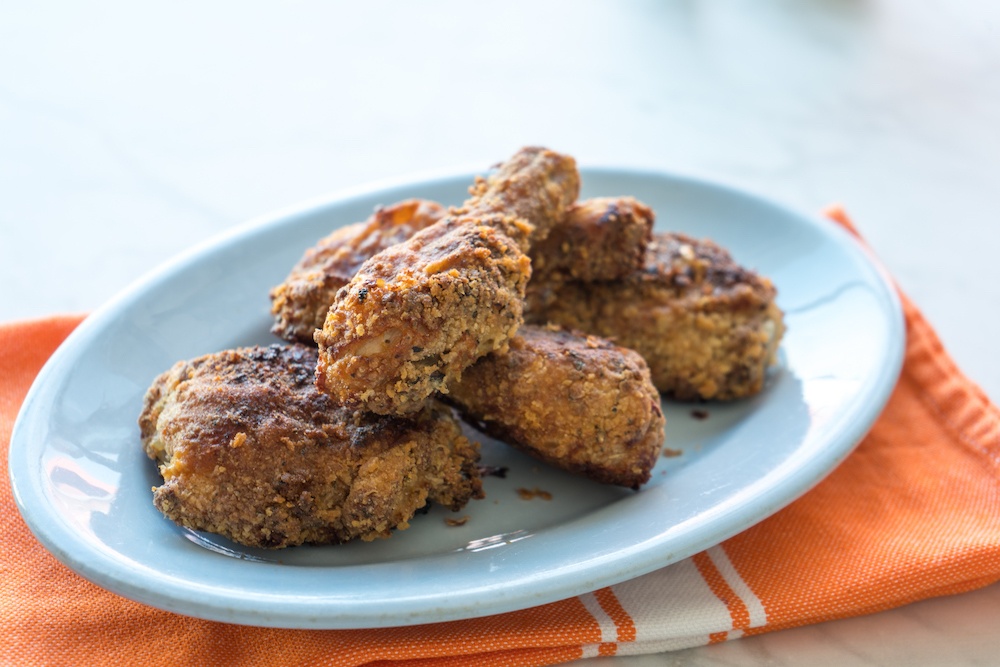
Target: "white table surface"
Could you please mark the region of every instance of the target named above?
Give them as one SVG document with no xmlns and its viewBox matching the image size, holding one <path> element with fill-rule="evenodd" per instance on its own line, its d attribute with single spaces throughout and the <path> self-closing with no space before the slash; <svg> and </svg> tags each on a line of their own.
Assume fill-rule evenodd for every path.
<svg viewBox="0 0 1000 667">
<path fill-rule="evenodd" d="M 591 164 L 635 165 L 710 176 L 747 188 L 807 212 L 843 202 L 894 276 L 932 321 L 957 362 L 995 400 L 1000 399 L 1000 356 L 994 352 L 1000 310 L 1000 4 L 967 0 L 801 0 L 740 2 L 683 0 L 366 3 L 298 2 L 135 3 L 113 0 L 92 3 L 42 2 L 0 6 L 0 321 L 92 310 L 149 269 L 188 247 L 255 216 L 340 189 L 424 170 L 490 164 L 526 144 L 544 144 Z M 875 615 L 657 656 L 592 660 L 588 665 L 881 665 L 996 664 L 1000 657 L 1000 584 Z"/>
</svg>

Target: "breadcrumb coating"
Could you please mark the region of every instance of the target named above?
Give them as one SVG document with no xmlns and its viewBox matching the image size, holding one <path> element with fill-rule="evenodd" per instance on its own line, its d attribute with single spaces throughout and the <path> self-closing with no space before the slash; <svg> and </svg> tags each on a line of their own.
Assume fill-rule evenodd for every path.
<svg viewBox="0 0 1000 667">
<path fill-rule="evenodd" d="M 477 466 L 478 448 L 463 436 L 451 411 L 437 402 L 408 418 L 375 416 L 344 408 L 316 390 L 312 380 L 317 354 L 311 347 L 274 345 L 230 350 L 178 363 L 155 380 L 147 392 L 139 422 L 144 450 L 158 465 L 164 484 L 154 488 L 154 504 L 166 517 L 187 528 L 217 533 L 245 546 L 271 548 L 383 538 L 407 526 L 414 513 L 430 501 L 459 511 L 469 499 L 483 497 Z"/>
<path fill-rule="evenodd" d="M 447 393 L 449 384 L 458 380 L 464 370 L 490 351 L 503 350 L 523 320 L 523 300 L 531 263 L 524 251 L 532 234 L 541 232 L 559 220 L 580 186 L 574 160 L 541 148 L 524 149 L 472 189 L 472 197 L 463 206 L 406 241 L 381 251 L 363 264 L 349 284 L 338 292 L 321 330 L 314 335 L 320 351 L 316 385 L 341 403 L 381 414 L 404 414 L 416 410 L 435 392 Z"/>
<path fill-rule="evenodd" d="M 466 371 L 461 380 L 452 387 L 450 398 L 467 418 L 488 433 L 558 468 L 581 474 L 599 482 L 637 488 L 648 481 L 664 441 L 664 420 L 657 391 L 652 383 L 647 365 L 638 354 L 598 337 L 566 331 L 558 328 L 524 325 L 510 343 L 508 351 L 490 353 Z"/>
<path fill-rule="evenodd" d="M 648 362 L 655 386 L 668 397 L 684 400 L 706 399 L 729 400 L 753 395 L 762 389 L 768 368 L 776 362 L 777 349 L 784 330 L 781 311 L 775 303 L 776 291 L 771 281 L 736 263 L 729 253 L 711 241 L 694 239 L 680 234 L 659 234 L 648 249 L 643 269 L 616 281 L 533 280 L 528 287 L 526 321 L 537 323 L 550 322 L 613 339 L 617 344 L 636 350 Z"/>
<path fill-rule="evenodd" d="M 552 228 L 562 223 L 570 206 L 575 202 L 579 194 L 580 178 L 574 158 L 540 147 L 524 147 L 508 160 L 498 165 L 494 172 L 486 177 L 478 177 L 470 190 L 470 198 L 453 214 L 495 219 L 494 224 L 517 242 L 523 252 L 528 252 L 532 244 L 545 239 Z"/>
<path fill-rule="evenodd" d="M 412 199 L 377 209 L 366 221 L 342 227 L 319 241 L 314 247 L 308 249 L 283 282 L 271 290 L 272 312 L 275 319 L 271 332 L 289 341 L 314 345 L 314 332 L 323 326 L 327 313 L 339 290 L 350 281 L 364 262 L 378 252 L 408 239 L 416 232 L 429 226 L 444 217 L 446 209 L 438 203 L 426 200 Z"/>
<path fill-rule="evenodd" d="M 347 287 L 343 288 L 322 329 L 314 334 L 321 351 L 316 373 L 316 386 L 339 402 L 381 414 L 403 414 L 419 409 L 433 392 L 447 392 L 448 383 L 458 378 L 462 371 L 488 352 L 503 348 L 522 322 L 524 292 L 530 273 L 530 261 L 509 238 L 492 227 L 449 218 L 418 233 L 407 242 L 389 248 L 366 262 Z"/>
<path fill-rule="evenodd" d="M 603 197 L 580 201 L 569 208 L 562 223 L 553 226 L 547 238 L 534 244 L 529 254 L 535 280 L 567 279 L 587 281 L 620 279 L 641 268 L 644 260 L 646 248 L 651 241 L 655 217 L 651 208 L 631 197 Z"/>
</svg>

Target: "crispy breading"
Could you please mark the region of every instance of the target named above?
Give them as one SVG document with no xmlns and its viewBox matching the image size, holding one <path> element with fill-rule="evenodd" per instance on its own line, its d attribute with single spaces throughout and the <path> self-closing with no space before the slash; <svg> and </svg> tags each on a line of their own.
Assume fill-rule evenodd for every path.
<svg viewBox="0 0 1000 667">
<path fill-rule="evenodd" d="M 532 270 L 537 280 L 551 280 L 549 276 L 586 281 L 619 279 L 641 268 L 644 260 L 646 248 L 652 238 L 652 231 L 655 218 L 652 209 L 631 197 L 601 197 L 578 202 L 568 209 L 564 220 L 552 227 L 548 237 L 534 244 L 529 254 L 532 262 Z"/>
<path fill-rule="evenodd" d="M 769 280 L 740 265 L 723 249 L 709 240 L 698 240 L 679 234 L 659 234 L 647 251 L 644 268 L 618 281 L 533 280 L 528 287 L 526 320 L 533 323 L 551 322 L 613 339 L 617 344 L 639 351 L 651 369 L 654 385 L 667 396 L 681 400 L 704 399 L 728 400 L 749 396 L 762 390 L 768 367 L 775 363 L 778 345 L 784 330 L 781 312 L 775 302 L 776 290 Z"/>
<path fill-rule="evenodd" d="M 556 467 L 602 482 L 636 488 L 648 481 L 664 441 L 664 421 L 658 393 L 652 383 L 647 365 L 638 354 L 600 338 L 549 327 L 524 325 L 510 343 L 508 351 L 491 353 L 469 368 L 451 388 L 450 399 L 459 406 L 463 415 L 488 433 Z"/>
<path fill-rule="evenodd" d="M 366 221 L 342 227 L 322 239 L 313 247 L 308 249 L 283 282 L 271 290 L 272 311 L 275 321 L 271 332 L 289 341 L 314 344 L 313 336 L 316 329 L 322 328 L 327 313 L 339 289 L 347 284 L 365 261 L 382 250 L 403 241 L 442 218 L 446 210 L 438 203 L 426 200 L 412 199 L 377 209 Z"/>
<path fill-rule="evenodd" d="M 524 147 L 509 159 L 497 166 L 494 172 L 485 177 L 478 177 L 469 191 L 471 196 L 461 207 L 454 210 L 453 214 L 493 220 L 492 224 L 517 241 L 522 251 L 527 252 L 532 244 L 545 239 L 552 228 L 562 223 L 568 209 L 579 196 L 580 178 L 574 158 L 540 147 Z M 525 228 L 523 222 L 529 223 L 531 228 Z"/>
<path fill-rule="evenodd" d="M 308 249 L 283 282 L 271 290 L 272 313 L 276 319 L 271 332 L 289 341 L 314 344 L 314 332 L 323 326 L 328 311 L 339 289 L 347 284 L 366 260 L 390 246 L 400 243 L 444 217 L 446 211 L 440 204 L 428 200 L 412 199 L 377 209 L 366 221 L 342 227 L 322 239 L 314 246 Z M 654 217 L 651 209 L 630 197 L 592 199 L 573 204 L 567 209 L 565 219 L 553 226 L 548 238 L 535 244 L 530 253 L 533 274 L 557 273 L 567 278 L 586 280 L 617 279 L 641 266 L 645 248 L 649 241 Z"/>
<path fill-rule="evenodd" d="M 403 414 L 418 409 L 433 392 L 447 392 L 448 384 L 459 379 L 463 370 L 490 351 L 503 349 L 522 322 L 524 290 L 530 275 L 530 261 L 523 251 L 533 230 L 544 229 L 560 217 L 559 207 L 569 206 L 579 184 L 572 158 L 556 159 L 559 155 L 542 149 L 526 149 L 473 189 L 473 197 L 461 208 L 402 243 L 383 250 L 364 263 L 349 284 L 339 291 L 321 330 L 314 335 L 320 351 L 316 385 L 342 403 L 382 414 Z"/>
<path fill-rule="evenodd" d="M 154 504 L 170 519 L 188 528 L 214 532 L 246 546 L 272 548 L 388 537 L 394 529 L 404 529 L 416 511 L 430 501 L 458 511 L 471 498 L 483 497 L 477 468 L 478 448 L 464 437 L 451 411 L 438 402 L 409 417 L 383 417 L 347 410 L 316 390 L 312 379 L 318 353 L 312 347 L 275 345 L 231 350 L 178 363 L 155 380 L 147 393 L 139 423 L 144 450 L 158 465 L 164 483 L 154 489 Z"/>
<path fill-rule="evenodd" d="M 410 241 L 387 249 L 366 262 L 348 286 L 342 289 L 328 315 L 323 330 L 315 332 L 320 351 L 316 385 L 339 402 L 383 414 L 400 414 L 419 409 L 427 398 L 436 391 L 447 391 L 447 384 L 484 354 L 504 347 L 522 321 L 524 291 L 530 272 L 529 260 L 508 237 L 490 227 L 449 218 L 413 236 Z"/>
</svg>

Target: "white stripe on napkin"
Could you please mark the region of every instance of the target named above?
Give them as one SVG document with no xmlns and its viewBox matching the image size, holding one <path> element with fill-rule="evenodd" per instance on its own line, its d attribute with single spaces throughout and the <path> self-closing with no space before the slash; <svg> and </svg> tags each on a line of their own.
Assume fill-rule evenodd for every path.
<svg viewBox="0 0 1000 667">
<path fill-rule="evenodd" d="M 767 622 L 767 614 L 761 601 L 754 593 L 739 574 L 721 546 L 715 546 L 706 550 L 706 553 L 716 567 L 723 578 L 733 591 L 744 603 L 749 614 L 751 628 L 764 626 Z"/>
</svg>

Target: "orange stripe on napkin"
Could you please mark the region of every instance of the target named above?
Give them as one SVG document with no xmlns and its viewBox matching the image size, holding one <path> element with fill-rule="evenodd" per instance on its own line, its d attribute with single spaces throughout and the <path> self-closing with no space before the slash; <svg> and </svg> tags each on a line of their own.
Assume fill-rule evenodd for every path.
<svg viewBox="0 0 1000 667">
<path fill-rule="evenodd" d="M 726 606 L 730 615 L 733 630 L 746 630 L 750 624 L 750 616 L 746 605 L 729 585 L 709 556 L 707 552 L 702 552 L 692 557 L 700 573 L 712 591 Z M 712 638 L 713 643 L 729 637 L 727 633 L 715 633 Z"/>
<path fill-rule="evenodd" d="M 606 587 L 595 592 L 594 594 L 603 609 L 613 621 L 616 627 L 617 639 L 618 642 L 628 642 L 635 641 L 636 635 L 636 629 L 633 620 L 621 604 L 610 587 Z"/>
</svg>

